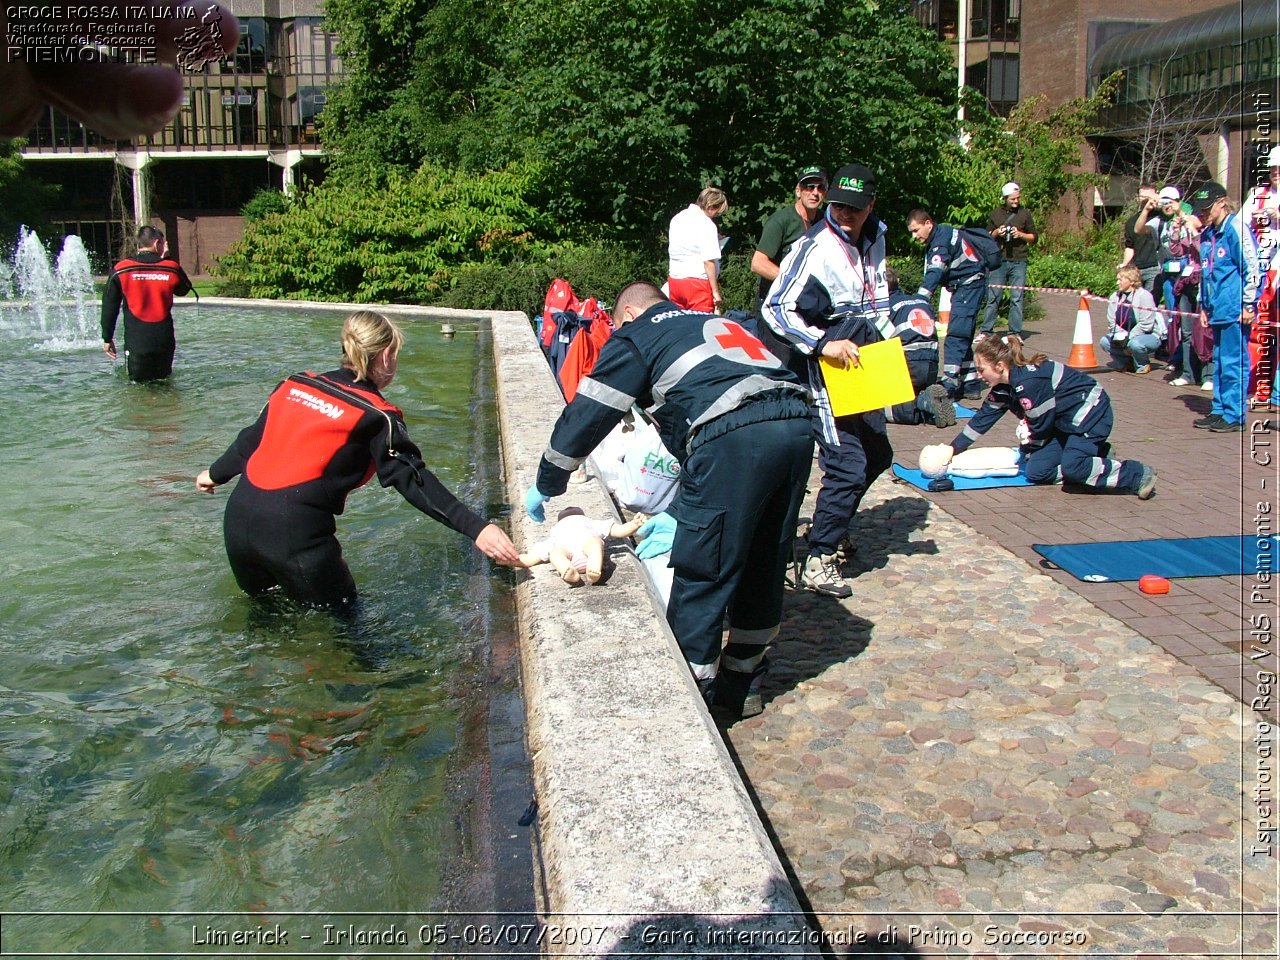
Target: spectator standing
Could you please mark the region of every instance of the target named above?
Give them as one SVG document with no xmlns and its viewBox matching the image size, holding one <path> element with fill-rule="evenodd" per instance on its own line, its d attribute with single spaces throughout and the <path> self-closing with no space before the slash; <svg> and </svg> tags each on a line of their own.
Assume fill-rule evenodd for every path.
<svg viewBox="0 0 1280 960">
<path fill-rule="evenodd" d="M 1242 212 L 1246 223 L 1250 226 L 1258 252 L 1261 289 L 1249 347 L 1251 356 L 1251 396 L 1256 403 L 1266 403 L 1276 396 L 1275 381 L 1277 362 L 1280 358 L 1280 318 L 1277 307 L 1277 296 L 1280 291 L 1280 257 L 1276 256 L 1280 243 L 1280 145 L 1270 151 L 1268 158 L 1268 182 L 1251 190 Z"/>
<path fill-rule="evenodd" d="M 915 209 L 908 216 L 908 230 L 916 240 L 926 246 L 923 281 L 918 293 L 930 299 L 939 286 L 945 284 L 951 295 L 951 313 L 943 349 L 942 383 L 952 399 L 960 399 L 968 393 L 976 398 L 981 392 L 981 384 L 973 359 L 973 346 L 978 312 L 984 302 L 987 290 L 987 269 L 982 257 L 958 227 L 936 223 L 926 209 Z"/>
<path fill-rule="evenodd" d="M 780 207 L 765 223 L 751 261 L 751 269 L 759 278 L 756 308 L 762 306 L 772 284 L 778 275 L 780 263 L 797 239 L 820 219 L 828 190 L 828 178 L 824 167 L 811 164 L 798 171 L 794 202 Z"/>
<path fill-rule="evenodd" d="M 1194 216 L 1183 214 L 1172 226 L 1169 242 L 1170 253 L 1185 264 L 1180 275 L 1173 283 L 1174 304 L 1169 326 L 1177 325 L 1180 343 L 1176 352 L 1171 351 L 1169 368 L 1177 372 L 1170 384 L 1176 386 L 1198 385 L 1207 392 L 1212 390 L 1213 366 L 1211 350 L 1197 350 L 1197 338 L 1193 335 L 1198 322 L 1199 290 L 1202 270 L 1200 260 L 1199 237 L 1202 226 Z"/>
<path fill-rule="evenodd" d="M 1195 426 L 1221 433 L 1243 432 L 1246 388 L 1248 379 L 1247 326 L 1254 321 L 1259 284 L 1258 259 L 1251 231 L 1239 213 L 1232 213 L 1226 189 L 1219 183 L 1210 181 L 1200 186 L 1192 195 L 1193 213 L 1204 225 L 1200 240 L 1202 269 L 1200 322 L 1210 328 L 1213 335 L 1214 365 L 1213 400 L 1210 415 L 1195 422 Z"/>
<path fill-rule="evenodd" d="M 1137 228 L 1138 217 L 1145 211 L 1148 217 L 1157 204 L 1158 195 L 1153 185 L 1141 185 L 1138 195 L 1138 207 L 1134 214 L 1127 220 L 1124 229 L 1124 256 L 1117 268 L 1133 263 L 1141 272 L 1143 286 L 1154 294 L 1156 280 L 1160 272 L 1155 241 L 1150 231 Z"/>
<path fill-rule="evenodd" d="M 1136 231 L 1148 230 L 1156 246 L 1156 260 L 1159 270 L 1152 290 L 1155 300 L 1169 310 L 1174 309 L 1174 286 L 1184 267 L 1182 259 L 1174 254 L 1171 245 L 1175 236 L 1174 232 L 1182 217 L 1180 190 L 1175 186 L 1166 186 L 1159 191 L 1154 209 L 1145 204 L 1138 210 L 1134 223 Z"/>
<path fill-rule="evenodd" d="M 671 300 L 679 306 L 700 312 L 719 313 L 724 306 L 718 278 L 721 255 L 721 243 L 716 222 L 728 209 L 729 205 L 724 191 L 714 186 L 702 189 L 696 202 L 674 216 L 669 227 L 669 264 L 668 289 Z"/>
<path fill-rule="evenodd" d="M 988 274 L 989 289 L 985 314 L 981 332 L 989 335 L 994 331 L 1004 287 L 1008 288 L 1009 300 L 1008 329 L 1010 333 L 1021 335 L 1023 327 L 1023 308 L 1024 288 L 1026 284 L 1029 246 L 1037 240 L 1038 236 L 1031 213 L 1020 204 L 1021 189 L 1018 183 L 1009 181 L 1002 188 L 1003 203 L 992 212 L 987 221 L 987 228 L 1001 245 L 1002 265 Z"/>
<path fill-rule="evenodd" d="M 845 366 L 858 361 L 858 346 L 884 339 L 880 328 L 887 323 L 888 293 L 885 277 L 885 225 L 874 215 L 875 177 L 870 169 L 857 163 L 840 167 L 829 190 L 827 210 L 823 220 L 805 233 L 784 259 L 764 305 L 763 316 L 768 326 L 809 360 L 808 380 L 815 399 L 813 413 L 822 478 L 808 538 L 808 553 L 801 579 L 806 587 L 841 599 L 853 593 L 841 574 L 836 555 L 867 488 L 892 463 L 892 450 L 881 410 L 840 417 L 833 416 L 819 361 L 820 356 Z"/>
<path fill-rule="evenodd" d="M 1163 318 L 1157 309 L 1151 293 L 1141 286 L 1141 276 L 1138 268 L 1131 264 L 1117 269 L 1116 279 L 1117 289 L 1107 301 L 1108 333 L 1099 340 L 1101 348 L 1111 355 L 1113 362 L 1121 369 L 1128 369 L 1131 358 L 1135 374 L 1147 374 L 1151 371 L 1150 356 L 1163 342 Z"/>
<path fill-rule="evenodd" d="M 146 224 L 137 233 L 138 254 L 116 262 L 104 290 L 101 308 L 101 325 L 104 352 L 114 361 L 118 356 L 114 338 L 118 317 L 123 305 L 127 370 L 130 381 L 147 382 L 166 378 L 171 374 L 176 345 L 172 307 L 175 296 L 184 296 L 192 290 L 191 282 L 178 262 L 169 256 L 164 233 Z"/>
<path fill-rule="evenodd" d="M 754 309 L 756 315 L 761 317 L 763 305 L 772 284 L 778 275 L 781 262 L 799 237 L 821 219 L 829 183 L 826 169 L 817 165 L 809 165 L 798 171 L 794 202 L 780 207 L 765 223 L 751 261 L 751 270 L 760 278 Z M 794 352 L 786 342 L 778 339 L 765 323 L 756 325 L 762 341 L 802 379 L 807 377 L 807 359 Z"/>
</svg>

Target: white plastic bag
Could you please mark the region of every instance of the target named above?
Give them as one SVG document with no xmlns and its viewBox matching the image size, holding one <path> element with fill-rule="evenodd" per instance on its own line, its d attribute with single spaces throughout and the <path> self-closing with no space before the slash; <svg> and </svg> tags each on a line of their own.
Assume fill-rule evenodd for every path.
<svg viewBox="0 0 1280 960">
<path fill-rule="evenodd" d="M 595 467 L 621 506 L 629 510 L 650 514 L 660 513 L 670 505 L 679 489 L 680 465 L 674 456 L 667 451 L 653 425 L 637 417 L 633 426 L 624 420 L 598 445 L 592 457 Z"/>
</svg>

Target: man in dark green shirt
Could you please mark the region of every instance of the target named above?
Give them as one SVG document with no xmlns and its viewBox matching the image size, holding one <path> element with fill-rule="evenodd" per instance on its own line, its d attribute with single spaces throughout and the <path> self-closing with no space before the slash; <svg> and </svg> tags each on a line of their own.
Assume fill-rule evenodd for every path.
<svg viewBox="0 0 1280 960">
<path fill-rule="evenodd" d="M 828 188 L 828 178 L 824 167 L 812 164 L 798 171 L 795 192 L 795 201 L 778 209 L 766 222 L 751 261 L 751 269 L 760 279 L 752 314 L 759 318 L 761 306 L 779 272 L 779 265 L 796 240 L 813 225 L 822 221 L 824 203 Z M 768 348 L 803 379 L 807 366 L 802 359 L 792 359 L 790 346 L 775 338 L 767 325 L 761 322 L 756 324 L 757 333 Z"/>
<path fill-rule="evenodd" d="M 828 186 L 828 177 L 823 167 L 814 165 L 805 167 L 799 172 L 795 192 L 796 199 L 794 203 L 783 206 L 766 221 L 751 262 L 751 270 L 761 278 L 756 301 L 757 309 L 767 294 L 770 286 L 779 273 L 779 265 L 792 244 L 808 229 L 821 219 Z"/>
</svg>

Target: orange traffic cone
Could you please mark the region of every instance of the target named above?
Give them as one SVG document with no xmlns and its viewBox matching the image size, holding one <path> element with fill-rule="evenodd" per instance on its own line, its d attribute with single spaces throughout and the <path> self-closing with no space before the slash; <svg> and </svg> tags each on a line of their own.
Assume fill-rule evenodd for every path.
<svg viewBox="0 0 1280 960">
<path fill-rule="evenodd" d="M 938 312 L 937 329 L 938 340 L 941 341 L 946 338 L 951 312 L 951 295 L 945 286 L 940 291 Z"/>
<path fill-rule="evenodd" d="M 1071 351 L 1067 365 L 1077 369 L 1092 369 L 1098 366 L 1092 335 L 1091 317 L 1086 297 L 1087 291 L 1082 291 L 1079 303 Z"/>
</svg>

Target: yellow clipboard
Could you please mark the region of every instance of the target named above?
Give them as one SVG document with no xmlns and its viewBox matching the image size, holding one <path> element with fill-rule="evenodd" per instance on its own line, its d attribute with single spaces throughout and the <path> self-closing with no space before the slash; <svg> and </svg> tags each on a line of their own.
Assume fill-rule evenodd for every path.
<svg viewBox="0 0 1280 960">
<path fill-rule="evenodd" d="M 824 357 L 820 358 L 820 364 L 833 415 L 843 416 L 865 412 L 915 400 L 915 392 L 910 379 L 901 340 L 896 337 L 859 348 L 859 366 L 842 367 Z"/>
</svg>

